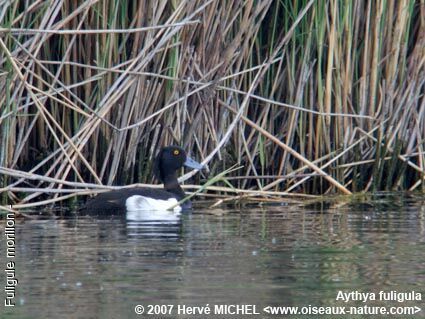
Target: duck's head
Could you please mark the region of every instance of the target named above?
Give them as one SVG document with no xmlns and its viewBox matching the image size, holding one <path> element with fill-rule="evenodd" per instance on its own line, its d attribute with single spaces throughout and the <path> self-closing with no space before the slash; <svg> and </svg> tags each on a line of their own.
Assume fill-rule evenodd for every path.
<svg viewBox="0 0 425 319">
<path fill-rule="evenodd" d="M 189 157 L 183 149 L 177 146 L 168 146 L 161 149 L 156 158 L 154 164 L 153 170 L 156 177 L 163 183 L 169 176 L 174 176 L 176 173 L 176 171 L 184 166 L 196 169 L 201 169 L 204 167 L 194 160 Z"/>
</svg>

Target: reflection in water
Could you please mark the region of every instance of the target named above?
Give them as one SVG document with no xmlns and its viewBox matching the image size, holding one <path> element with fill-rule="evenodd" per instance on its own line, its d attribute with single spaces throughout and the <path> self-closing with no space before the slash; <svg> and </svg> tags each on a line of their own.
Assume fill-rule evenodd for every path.
<svg viewBox="0 0 425 319">
<path fill-rule="evenodd" d="M 16 262 L 18 283 L 17 290 L 17 308 L 5 310 L 9 318 L 47 318 L 60 316 L 66 318 L 134 318 L 134 306 L 138 304 L 180 304 L 200 306 L 219 304 L 255 304 L 259 307 L 269 305 L 343 305 L 335 300 L 338 290 L 375 292 L 396 290 L 406 292 L 413 290 L 424 292 L 425 275 L 425 214 L 422 201 L 395 198 L 390 201 L 380 200 L 363 204 L 352 204 L 336 208 L 329 205 L 320 207 L 274 206 L 261 209 L 257 207 L 230 210 L 221 215 L 214 215 L 208 210 L 197 210 L 190 214 L 183 214 L 174 219 L 147 220 L 136 216 L 107 216 L 103 218 L 87 216 L 55 220 L 17 221 L 16 233 L 17 241 Z M 3 235 L 0 248 L 4 249 Z"/>
<path fill-rule="evenodd" d="M 137 238 L 145 237 L 162 239 L 167 238 L 176 238 L 179 236 L 181 223 L 181 214 L 179 213 L 168 211 L 155 211 L 154 213 L 149 211 L 126 211 L 126 222 L 127 236 Z"/>
</svg>

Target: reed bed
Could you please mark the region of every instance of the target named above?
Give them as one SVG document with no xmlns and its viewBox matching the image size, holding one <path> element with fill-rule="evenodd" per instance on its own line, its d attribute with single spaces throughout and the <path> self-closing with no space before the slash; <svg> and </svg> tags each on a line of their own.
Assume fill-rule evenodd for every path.
<svg viewBox="0 0 425 319">
<path fill-rule="evenodd" d="M 216 0 L 100 1 L 38 0 L 34 1 L 0 1 L 0 164 L 0 181 L 1 203 L 23 208 L 87 195 L 117 185 L 153 182 L 150 164 L 160 146 L 178 143 L 210 168 L 210 176 L 219 176 L 214 187 L 203 175 L 196 175 L 193 184 L 208 184 L 202 188 L 204 195 L 223 200 L 251 197 L 266 200 L 283 200 L 289 197 L 389 190 L 423 190 L 425 151 L 425 0 L 351 1 L 338 0 L 318 1 L 256 1 Z M 236 164 L 242 167 L 223 176 L 222 172 Z M 193 172 L 183 176 L 182 181 L 194 176 Z"/>
</svg>

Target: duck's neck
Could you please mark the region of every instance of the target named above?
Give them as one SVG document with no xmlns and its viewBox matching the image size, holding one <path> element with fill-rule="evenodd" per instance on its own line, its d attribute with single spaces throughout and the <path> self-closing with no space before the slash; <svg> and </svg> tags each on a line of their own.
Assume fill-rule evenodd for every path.
<svg viewBox="0 0 425 319">
<path fill-rule="evenodd" d="M 185 194 L 183 190 L 179 184 L 177 179 L 177 175 L 175 172 L 174 174 L 168 175 L 165 177 L 163 182 L 164 184 L 164 189 L 167 191 L 172 193 L 176 195 L 179 200 L 185 197 Z"/>
</svg>

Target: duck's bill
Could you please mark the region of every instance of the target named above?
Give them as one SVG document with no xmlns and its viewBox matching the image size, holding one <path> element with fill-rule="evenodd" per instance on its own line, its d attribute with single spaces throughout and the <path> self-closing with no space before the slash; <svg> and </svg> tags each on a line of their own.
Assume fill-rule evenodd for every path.
<svg viewBox="0 0 425 319">
<path fill-rule="evenodd" d="M 194 160 L 189 157 L 186 157 L 186 161 L 184 163 L 185 166 L 195 169 L 203 169 L 203 166 L 201 164 Z"/>
</svg>

